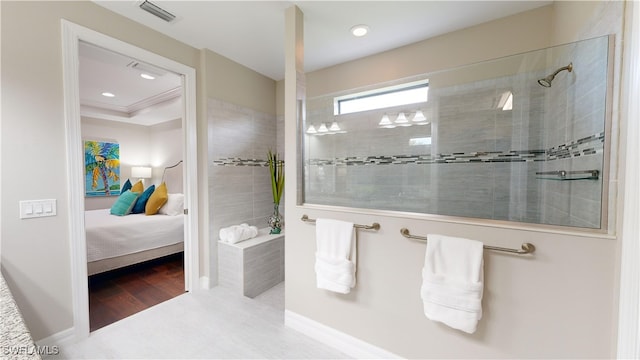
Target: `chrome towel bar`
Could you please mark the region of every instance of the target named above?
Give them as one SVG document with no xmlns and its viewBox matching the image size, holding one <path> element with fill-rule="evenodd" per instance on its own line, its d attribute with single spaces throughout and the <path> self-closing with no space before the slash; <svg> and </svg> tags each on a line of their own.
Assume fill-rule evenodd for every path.
<svg viewBox="0 0 640 360">
<path fill-rule="evenodd" d="M 354 224 L 354 227 L 358 229 L 379 230 L 380 228 L 380 224 L 378 223 L 374 223 L 371 225 L 366 225 Z M 301 217 L 302 221 L 310 223 L 316 223 L 316 219 L 313 219 L 309 218 L 306 214 Z"/>
<path fill-rule="evenodd" d="M 519 254 L 519 255 L 530 254 L 535 251 L 535 246 L 530 243 L 524 243 L 521 245 L 521 249 L 515 249 L 499 247 L 484 245 L 484 249 Z M 404 237 L 415 240 L 427 242 L 427 237 L 411 235 L 407 228 L 403 228 L 399 231 Z"/>
<path fill-rule="evenodd" d="M 561 180 L 598 180 L 600 172 L 599 170 L 588 170 L 574 171 L 558 170 L 556 171 L 536 172 L 536 175 L 548 175 L 557 176 Z M 576 175 L 587 175 L 585 176 L 573 177 Z"/>
</svg>

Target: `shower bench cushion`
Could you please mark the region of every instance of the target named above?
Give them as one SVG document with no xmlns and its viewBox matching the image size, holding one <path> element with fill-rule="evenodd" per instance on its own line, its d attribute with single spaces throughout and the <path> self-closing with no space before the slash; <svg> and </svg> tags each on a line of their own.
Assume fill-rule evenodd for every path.
<svg viewBox="0 0 640 360">
<path fill-rule="evenodd" d="M 252 298 L 278 284 L 284 280 L 284 233 L 271 235 L 268 227 L 259 230 L 257 237 L 234 244 L 218 241 L 219 282 L 221 286 L 228 287 L 245 296 Z"/>
</svg>

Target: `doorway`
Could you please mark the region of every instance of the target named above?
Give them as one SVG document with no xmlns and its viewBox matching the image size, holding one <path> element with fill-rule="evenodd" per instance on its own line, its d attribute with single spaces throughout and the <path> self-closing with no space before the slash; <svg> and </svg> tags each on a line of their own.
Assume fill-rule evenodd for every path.
<svg viewBox="0 0 640 360">
<path fill-rule="evenodd" d="M 185 292 L 183 264 L 184 235 L 182 210 L 167 215 L 164 210 L 154 215 L 144 210 L 149 198 L 162 183 L 168 192 L 180 200 L 183 193 L 183 166 L 176 166 L 183 159 L 183 133 L 182 80 L 181 75 L 80 40 L 79 49 L 79 88 L 82 136 L 84 145 L 85 171 L 85 230 L 88 262 L 90 331 L 93 331 L 177 296 Z M 132 191 L 141 191 L 130 213 L 125 216 L 110 215 L 114 205 L 124 198 L 126 183 L 136 184 Z M 104 157 L 107 161 L 95 161 Z"/>
<path fill-rule="evenodd" d="M 186 291 L 196 291 L 199 283 L 198 264 L 197 159 L 196 128 L 195 69 L 161 56 L 62 19 L 63 49 L 63 64 L 66 132 L 67 132 L 68 188 L 70 209 L 69 222 L 71 238 L 71 264 L 74 322 L 74 335 L 79 338 L 89 336 L 89 326 L 87 248 L 85 230 L 85 194 L 77 189 L 84 189 L 84 174 L 85 166 L 83 157 L 79 83 L 79 50 L 80 42 L 85 42 L 116 53 L 121 54 L 179 75 L 181 79 L 183 145 L 183 176 L 184 210 L 184 270 Z"/>
</svg>

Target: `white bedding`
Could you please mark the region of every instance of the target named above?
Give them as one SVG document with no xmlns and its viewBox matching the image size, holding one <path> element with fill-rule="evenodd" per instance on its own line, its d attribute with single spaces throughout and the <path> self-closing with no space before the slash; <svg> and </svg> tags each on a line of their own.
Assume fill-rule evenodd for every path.
<svg viewBox="0 0 640 360">
<path fill-rule="evenodd" d="M 184 237 L 184 215 L 171 216 L 167 215 L 158 215 L 132 214 L 124 216 L 110 215 L 110 209 L 85 211 L 85 221 L 87 252 L 87 258 L 89 262 L 144 251 L 182 242 Z"/>
</svg>

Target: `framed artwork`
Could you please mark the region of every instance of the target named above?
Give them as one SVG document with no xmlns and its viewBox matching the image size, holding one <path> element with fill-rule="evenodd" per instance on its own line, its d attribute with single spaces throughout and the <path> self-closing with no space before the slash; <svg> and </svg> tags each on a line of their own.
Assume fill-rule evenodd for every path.
<svg viewBox="0 0 640 360">
<path fill-rule="evenodd" d="M 85 172 L 85 197 L 116 196 L 120 194 L 120 173 L 119 144 L 115 142 L 109 142 L 86 140 L 84 144 Z"/>
</svg>

